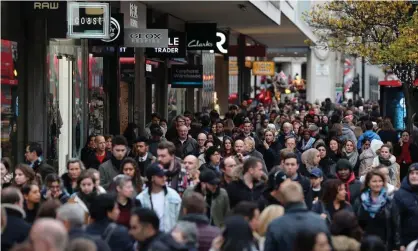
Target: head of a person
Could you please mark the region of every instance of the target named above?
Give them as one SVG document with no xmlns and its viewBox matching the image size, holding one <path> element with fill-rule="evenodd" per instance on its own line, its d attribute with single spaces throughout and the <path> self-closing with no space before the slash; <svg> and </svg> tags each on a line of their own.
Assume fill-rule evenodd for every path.
<svg viewBox="0 0 418 251">
<path fill-rule="evenodd" d="M 56 218 L 56 213 L 57 211 L 61 206 L 62 205 L 60 201 L 56 199 L 48 200 L 44 201 L 46 202 L 42 202 L 37 213 L 36 218 L 36 219 L 45 218 Z"/>
<path fill-rule="evenodd" d="M 6 176 L 11 170 L 11 166 L 10 161 L 8 158 L 2 158 L 0 164 L 0 178 L 2 178 Z"/>
<path fill-rule="evenodd" d="M 367 191 L 370 190 L 371 192 L 379 194 L 385 186 L 386 182 L 386 175 L 378 170 L 372 170 L 366 174 L 363 191 Z"/>
<path fill-rule="evenodd" d="M 219 165 L 221 157 L 220 152 L 220 151 L 216 146 L 212 146 L 207 149 L 205 153 L 205 159 L 206 163 L 210 163 L 217 166 L 218 165 Z"/>
<path fill-rule="evenodd" d="M 303 251 L 307 250 L 318 251 L 330 251 L 332 250 L 327 236 L 325 232 L 320 232 L 310 231 L 306 229 L 304 230 L 299 232 L 296 236 L 294 244 L 294 251 Z"/>
<path fill-rule="evenodd" d="M 136 160 L 132 158 L 128 157 L 123 160 L 121 164 L 121 173 L 127 176 L 131 177 L 132 180 L 137 175 L 136 172 L 138 169 Z"/>
<path fill-rule="evenodd" d="M 316 148 L 319 152 L 320 158 L 323 159 L 327 156 L 327 149 L 325 144 L 321 143 L 319 143 L 316 147 Z"/>
<path fill-rule="evenodd" d="M 375 235 L 371 235 L 363 238 L 361 241 L 360 251 L 376 251 L 385 250 L 386 246 L 386 245 L 381 239 L 381 238 Z"/>
<path fill-rule="evenodd" d="M 264 209 L 261 213 L 259 217 L 259 222 L 257 230 L 257 233 L 261 236 L 265 236 L 266 231 L 268 226 L 271 222 L 277 218 L 281 217 L 284 213 L 284 209 L 282 206 L 276 205 L 270 205 Z"/>
<path fill-rule="evenodd" d="M 106 135 L 104 136 L 106 143 L 106 150 L 109 151 L 112 149 L 112 142 L 113 136 L 111 135 Z"/>
<path fill-rule="evenodd" d="M 27 204 L 36 204 L 40 203 L 41 199 L 40 189 L 38 185 L 36 184 L 25 184 L 21 189 L 24 198 Z"/>
<path fill-rule="evenodd" d="M 180 140 L 186 140 L 188 137 L 188 132 L 189 130 L 186 125 L 180 125 L 182 126 L 178 126 L 177 129 L 178 136 Z"/>
<path fill-rule="evenodd" d="M 157 234 L 159 230 L 160 221 L 158 216 L 153 210 L 146 208 L 137 208 L 132 211 L 130 221 L 130 227 L 129 234 L 137 241 L 142 242 L 151 238 Z"/>
<path fill-rule="evenodd" d="M 247 220 L 243 216 L 239 215 L 235 215 L 228 217 L 225 221 L 225 227 L 222 234 L 223 243 L 220 250 L 250 250 L 253 248 L 254 242 L 253 232 Z"/>
<path fill-rule="evenodd" d="M 71 159 L 67 161 L 67 166 L 68 176 L 69 176 L 71 180 L 77 180 L 83 170 L 86 170 L 82 161 L 78 159 Z"/>
<path fill-rule="evenodd" d="M 358 222 L 356 215 L 352 212 L 350 212 L 346 210 L 342 210 L 337 212 L 333 215 L 332 221 L 330 227 L 331 234 L 334 236 L 338 236 L 341 235 L 346 236 L 350 238 L 352 238 L 360 242 L 363 236 L 363 231 L 359 225 Z"/>
<path fill-rule="evenodd" d="M 183 221 L 179 220 L 171 232 L 171 236 L 172 236 L 174 240 L 181 244 L 185 245 L 190 248 L 191 247 L 197 247 L 198 233 L 196 224 L 192 222 L 187 221 Z"/>
<path fill-rule="evenodd" d="M 318 166 L 319 163 L 321 159 L 320 154 L 318 150 L 314 148 L 311 148 L 302 153 L 302 154 L 301 158 L 303 163 L 308 167 L 313 167 Z"/>
<path fill-rule="evenodd" d="M 175 156 L 176 147 L 175 146 L 172 142 L 168 141 L 164 141 L 158 144 L 157 152 L 157 156 L 158 162 L 164 166 L 168 165 L 174 160 Z"/>
<path fill-rule="evenodd" d="M 96 147 L 95 143 L 95 139 L 96 135 L 89 135 L 86 142 L 85 147 L 87 148 L 94 149 Z"/>
<path fill-rule="evenodd" d="M 29 236 L 30 241 L 34 249 L 34 250 L 57 251 L 63 251 L 66 249 L 68 241 L 68 236 L 67 231 L 63 223 L 55 219 L 47 218 L 39 219 L 34 223 L 31 229 Z"/>
<path fill-rule="evenodd" d="M 345 201 L 347 193 L 346 190 L 345 185 L 341 180 L 335 179 L 329 179 L 325 181 L 323 185 L 323 189 L 322 198 L 321 197 L 322 202 L 328 205 L 332 204 L 334 202 L 341 202 Z"/>
<path fill-rule="evenodd" d="M 418 163 L 414 163 L 410 165 L 408 172 L 408 178 L 407 180 L 410 185 L 415 188 L 416 187 L 418 187 Z"/>
<path fill-rule="evenodd" d="M 329 142 L 329 147 L 331 151 L 335 153 L 339 152 L 340 148 L 340 142 L 337 138 L 333 137 Z"/>
<path fill-rule="evenodd" d="M 142 136 L 135 139 L 134 143 L 135 153 L 142 157 L 143 156 L 144 156 L 148 153 L 149 149 L 148 144 L 148 139 L 146 137 Z"/>
<path fill-rule="evenodd" d="M 274 134 L 273 130 L 269 129 L 266 129 L 264 133 L 264 138 L 267 143 L 272 143 L 274 140 L 275 135 Z"/>
<path fill-rule="evenodd" d="M 310 177 L 311 186 L 315 188 L 319 187 L 323 181 L 323 173 L 321 169 L 319 168 L 315 168 L 311 170 Z"/>
<path fill-rule="evenodd" d="M 238 153 L 243 153 L 245 150 L 244 145 L 244 141 L 240 140 L 236 140 L 234 144 L 235 152 Z"/>
<path fill-rule="evenodd" d="M 263 166 L 261 160 L 253 157 L 250 157 L 244 161 L 243 168 L 243 174 L 246 175 L 250 175 L 254 181 L 260 181 L 264 173 L 263 170 Z"/>
<path fill-rule="evenodd" d="M 215 145 L 214 143 L 213 136 L 212 134 L 208 134 L 208 138 L 204 143 L 204 147 L 205 151 L 209 148 L 214 146 Z"/>
<path fill-rule="evenodd" d="M 219 119 L 216 123 L 216 133 L 219 134 L 223 133 L 224 131 L 224 125 L 222 121 L 220 120 Z"/>
<path fill-rule="evenodd" d="M 23 209 L 23 205 L 24 199 L 22 193 L 18 188 L 12 187 L 8 187 L 1 190 L 1 204 L 8 204 L 17 206 L 22 209 Z"/>
<path fill-rule="evenodd" d="M 252 123 L 248 120 L 246 120 L 243 125 L 243 132 L 246 134 L 250 134 L 252 130 Z"/>
<path fill-rule="evenodd" d="M 198 162 L 199 162 L 196 156 L 192 155 L 189 155 L 184 158 L 183 163 L 184 167 L 188 173 L 192 172 L 198 169 Z"/>
<path fill-rule="evenodd" d="M 220 180 L 217 175 L 213 170 L 207 169 L 201 171 L 199 177 L 201 188 L 206 191 L 211 191 L 209 192 L 215 193 L 217 189 L 220 182 Z"/>
<path fill-rule="evenodd" d="M 115 196 L 111 194 L 101 194 L 96 196 L 91 204 L 89 209 L 90 217 L 96 221 L 100 221 L 106 219 L 111 219 L 109 220 L 115 221 L 118 219 L 120 212 Z"/>
<path fill-rule="evenodd" d="M 126 138 L 120 135 L 116 136 L 112 139 L 112 155 L 118 160 L 122 160 L 125 156 L 127 152 L 127 146 L 128 144 Z"/>
<path fill-rule="evenodd" d="M 246 201 L 242 201 L 235 206 L 233 210 L 233 215 L 239 215 L 244 217 L 244 218 L 249 224 L 252 230 L 253 231 L 257 231 L 257 230 L 259 226 L 259 221 L 260 211 L 257 204 L 253 202 Z"/>
<path fill-rule="evenodd" d="M 149 185 L 151 185 L 151 187 L 163 187 L 165 186 L 166 178 L 164 170 L 157 164 L 155 163 L 153 164 L 147 168 L 146 173 L 146 175 Z"/>
<path fill-rule="evenodd" d="M 106 141 L 104 137 L 105 136 L 99 135 L 98 134 L 95 138 L 96 151 L 100 152 L 104 152 L 106 149 Z"/>
<path fill-rule="evenodd" d="M 161 127 L 165 129 L 163 130 L 167 130 L 168 126 L 168 124 L 167 120 L 163 118 L 164 119 L 161 119 L 159 124 L 160 126 Z"/>
<path fill-rule="evenodd" d="M 120 174 L 115 177 L 113 181 L 115 185 L 115 190 L 116 188 L 117 195 L 123 198 L 132 198 L 134 191 L 133 182 L 132 184 L 132 179 L 130 176 L 122 174 Z"/>
<path fill-rule="evenodd" d="M 32 142 L 27 145 L 25 155 L 27 161 L 29 162 L 33 162 L 37 160 L 43 153 L 42 148 L 40 144 L 36 142 Z"/>
<path fill-rule="evenodd" d="M 303 203 L 304 201 L 304 195 L 303 190 L 301 186 L 298 182 L 293 182 L 288 179 L 282 183 L 279 190 L 280 196 L 280 201 L 283 205 L 287 205 L 293 203 Z"/>
<path fill-rule="evenodd" d="M 176 128 L 179 128 L 181 126 L 185 126 L 186 121 L 185 120 L 184 116 L 180 115 L 178 116 L 177 116 L 175 120 Z"/>
<path fill-rule="evenodd" d="M 80 175 L 77 180 L 77 189 L 84 194 L 90 194 L 96 191 L 96 185 L 95 187 L 96 182 L 96 178 L 93 173 L 88 170 L 84 170 Z"/>
<path fill-rule="evenodd" d="M 310 139 L 311 137 L 311 131 L 310 133 L 309 129 L 304 129 L 303 132 L 303 139 L 306 141 Z"/>
<path fill-rule="evenodd" d="M 83 209 L 79 204 L 75 203 L 66 203 L 57 209 L 56 215 L 56 219 L 62 222 L 68 231 L 74 228 L 80 228 L 83 226 L 85 219 L 85 213 Z"/>
<path fill-rule="evenodd" d="M 293 150 L 296 148 L 296 138 L 292 136 L 288 136 L 290 137 L 286 137 L 285 140 L 285 144 L 286 148 Z"/>
<path fill-rule="evenodd" d="M 288 122 L 285 122 L 282 127 L 283 128 L 283 132 L 286 134 L 287 134 L 291 133 L 292 129 L 292 124 Z"/>
<path fill-rule="evenodd" d="M 292 177 L 296 175 L 299 168 L 299 166 L 297 160 L 297 155 L 294 153 L 290 153 L 286 155 L 285 154 L 283 161 L 283 167 L 282 167 L 284 171 L 288 177 Z"/>
<path fill-rule="evenodd" d="M 403 132 L 402 130 L 401 136 L 401 140 L 405 143 L 409 143 L 410 139 L 410 135 L 408 131 L 404 130 Z"/>
<path fill-rule="evenodd" d="M 365 129 L 368 131 L 373 130 L 374 124 L 373 126 L 373 122 L 369 120 L 370 121 L 366 121 L 365 124 Z"/>
<path fill-rule="evenodd" d="M 14 184 L 20 187 L 27 183 L 29 183 L 35 180 L 36 176 L 36 174 L 32 168 L 25 164 L 19 164 L 15 167 L 14 176 Z"/>
<path fill-rule="evenodd" d="M 159 125 L 161 117 L 160 116 L 158 113 L 152 113 L 151 116 L 151 124 L 158 125 Z"/>
<path fill-rule="evenodd" d="M 237 165 L 237 164 L 234 158 L 233 157 L 230 157 L 226 158 L 221 162 L 220 169 L 223 173 L 224 175 L 228 177 L 232 177 L 233 175 L 233 171 Z"/>
<path fill-rule="evenodd" d="M 379 154 L 382 158 L 387 160 L 391 157 L 392 153 L 392 147 L 389 145 L 385 144 L 381 146 L 380 150 L 380 154 Z"/>
<path fill-rule="evenodd" d="M 356 147 L 353 141 L 351 140 L 346 140 L 345 145 L 344 143 L 344 148 L 346 153 L 351 153 L 356 150 Z"/>
<path fill-rule="evenodd" d="M 203 148 L 204 147 L 204 143 L 205 143 L 207 139 L 207 135 L 204 133 L 199 133 L 197 137 L 197 142 L 200 148 Z"/>
<path fill-rule="evenodd" d="M 202 194 L 196 192 L 192 192 L 183 198 L 182 203 L 182 211 L 184 215 L 191 214 L 204 214 L 206 211 L 206 203 L 205 199 Z"/>
<path fill-rule="evenodd" d="M 349 160 L 345 159 L 339 159 L 337 162 L 336 166 L 337 176 L 340 180 L 345 181 L 347 181 L 351 176 L 353 171 L 353 167 Z"/>
<path fill-rule="evenodd" d="M 369 149 L 371 145 L 371 140 L 367 138 L 364 138 L 362 141 L 362 149 L 365 150 Z"/>
</svg>

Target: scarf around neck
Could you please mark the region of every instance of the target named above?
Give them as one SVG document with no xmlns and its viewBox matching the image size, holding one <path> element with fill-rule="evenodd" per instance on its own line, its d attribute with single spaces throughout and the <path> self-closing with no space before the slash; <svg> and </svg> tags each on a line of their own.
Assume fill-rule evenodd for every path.
<svg viewBox="0 0 418 251">
<path fill-rule="evenodd" d="M 347 157 L 349 161 L 353 167 L 353 169 L 356 165 L 358 160 L 359 155 L 357 151 L 356 150 L 355 148 L 351 153 L 346 152 L 345 149 L 343 151 Z"/>
<path fill-rule="evenodd" d="M 369 189 L 361 194 L 361 199 L 364 210 L 368 212 L 370 216 L 370 217 L 375 218 L 376 214 L 386 205 L 388 199 L 386 189 L 382 188 L 376 201 L 372 201 L 371 194 L 370 189 Z"/>
</svg>

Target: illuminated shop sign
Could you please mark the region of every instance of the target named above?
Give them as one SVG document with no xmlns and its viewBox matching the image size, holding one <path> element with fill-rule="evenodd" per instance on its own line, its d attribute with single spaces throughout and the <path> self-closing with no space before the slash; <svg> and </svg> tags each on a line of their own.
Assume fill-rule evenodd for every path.
<svg viewBox="0 0 418 251">
<path fill-rule="evenodd" d="M 110 12 L 109 3 L 81 2 L 68 2 L 67 11 L 68 34 L 67 35 L 68 38 L 87 38 L 106 39 L 110 39 Z"/>
</svg>

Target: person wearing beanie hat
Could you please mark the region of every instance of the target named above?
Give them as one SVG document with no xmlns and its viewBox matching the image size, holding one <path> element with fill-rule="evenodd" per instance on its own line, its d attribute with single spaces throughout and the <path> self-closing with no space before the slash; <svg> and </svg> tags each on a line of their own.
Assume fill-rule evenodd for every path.
<svg viewBox="0 0 418 251">
<path fill-rule="evenodd" d="M 206 169 L 210 169 L 217 173 L 218 174 L 220 174 L 220 170 L 219 168 L 221 157 L 220 150 L 215 146 L 211 146 L 206 150 L 204 155 L 205 161 L 205 162 L 200 168 L 201 171 Z"/>
<path fill-rule="evenodd" d="M 338 161 L 336 165 L 336 172 L 337 178 L 343 182 L 345 184 L 346 188 L 347 196 L 346 201 L 352 204 L 353 204 L 360 195 L 361 193 L 361 181 L 357 180 L 353 171 L 353 167 L 349 160 L 343 158 L 339 160 Z"/>
<path fill-rule="evenodd" d="M 399 190 L 395 192 L 394 199 L 400 213 L 401 227 L 401 245 L 405 247 L 411 242 L 417 239 L 418 235 L 418 205 L 417 207 L 418 199 L 418 163 L 414 163 L 410 165 L 408 171 L 408 175 L 402 180 L 401 186 Z"/>
</svg>

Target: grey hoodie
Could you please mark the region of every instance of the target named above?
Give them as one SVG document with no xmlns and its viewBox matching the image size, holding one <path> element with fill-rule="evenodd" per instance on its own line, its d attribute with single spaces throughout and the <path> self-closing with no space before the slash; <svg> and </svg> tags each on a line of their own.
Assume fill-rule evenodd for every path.
<svg viewBox="0 0 418 251">
<path fill-rule="evenodd" d="M 342 124 L 342 134 L 340 138 L 340 140 L 344 141 L 349 140 L 353 141 L 354 145 L 357 146 L 357 139 L 354 133 L 354 132 L 348 124 Z"/>
</svg>

